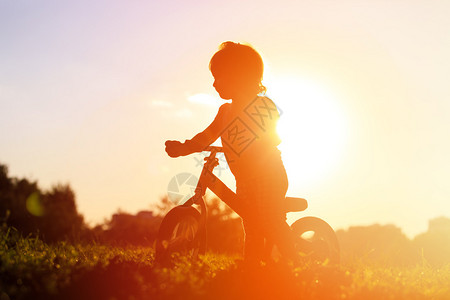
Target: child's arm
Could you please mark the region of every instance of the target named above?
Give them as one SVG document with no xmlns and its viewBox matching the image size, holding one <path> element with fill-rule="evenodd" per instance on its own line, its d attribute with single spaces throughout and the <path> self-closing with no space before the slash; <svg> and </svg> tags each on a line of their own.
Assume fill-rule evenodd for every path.
<svg viewBox="0 0 450 300">
<path fill-rule="evenodd" d="M 202 151 L 208 146 L 216 140 L 220 135 L 223 130 L 223 123 L 224 113 L 226 109 L 226 103 L 220 107 L 219 111 L 216 116 L 212 123 L 203 131 L 194 136 L 191 140 L 187 140 L 183 143 L 176 141 L 166 141 L 166 151 L 170 157 L 174 157 L 183 156 Z"/>
</svg>

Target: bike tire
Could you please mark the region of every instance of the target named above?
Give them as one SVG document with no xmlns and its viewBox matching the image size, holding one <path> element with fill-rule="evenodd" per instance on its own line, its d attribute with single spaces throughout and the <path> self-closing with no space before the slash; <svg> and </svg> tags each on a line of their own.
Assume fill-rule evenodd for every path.
<svg viewBox="0 0 450 300">
<path fill-rule="evenodd" d="M 194 207 L 188 206 L 177 206 L 170 210 L 161 222 L 155 246 L 155 261 L 164 264 L 170 262 L 173 253 L 177 253 L 195 259 L 199 254 L 203 254 L 205 252 L 206 244 L 206 233 L 204 228 L 202 229 L 200 224 L 201 218 L 200 213 Z"/>
<path fill-rule="evenodd" d="M 340 260 L 340 249 L 337 237 L 332 227 L 325 221 L 319 218 L 310 216 L 308 217 L 303 217 L 292 224 L 291 227 L 297 238 L 296 248 L 305 259 L 325 264 L 339 264 Z M 312 233 L 309 238 L 303 236 L 308 233 Z"/>
</svg>

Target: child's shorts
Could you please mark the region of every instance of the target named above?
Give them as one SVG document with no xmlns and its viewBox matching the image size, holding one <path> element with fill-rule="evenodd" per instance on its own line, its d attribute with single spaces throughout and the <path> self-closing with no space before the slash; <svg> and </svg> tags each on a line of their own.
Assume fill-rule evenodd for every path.
<svg viewBox="0 0 450 300">
<path fill-rule="evenodd" d="M 243 181 L 244 180 L 237 181 L 237 186 L 236 193 L 238 200 L 244 203 L 246 213 L 244 217 L 244 222 L 256 223 L 256 224 L 264 226 L 265 223 L 280 222 L 286 222 L 285 197 L 288 186 L 288 181 L 286 172 L 283 165 L 281 166 L 268 170 L 266 174 Z"/>
</svg>

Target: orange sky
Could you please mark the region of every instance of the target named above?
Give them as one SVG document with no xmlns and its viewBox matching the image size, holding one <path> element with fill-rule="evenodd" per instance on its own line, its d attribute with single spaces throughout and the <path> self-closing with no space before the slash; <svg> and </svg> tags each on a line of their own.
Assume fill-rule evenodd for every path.
<svg viewBox="0 0 450 300">
<path fill-rule="evenodd" d="M 0 162 L 8 165 L 12 176 L 24 176 L 37 180 L 45 189 L 58 182 L 69 182 L 76 192 L 79 210 L 91 224 L 101 222 L 119 209 L 133 213 L 147 208 L 167 193 L 167 186 L 171 178 L 181 172 L 200 173 L 194 157 L 171 159 L 165 155 L 163 143 L 167 139 L 188 139 L 202 129 L 213 119 L 220 101 L 212 86 L 212 78 L 208 70 L 209 59 L 222 41 L 231 40 L 251 43 L 262 55 L 266 65 L 265 81 L 269 94 L 283 111 L 282 120 L 295 130 L 285 136 L 282 146 L 290 180 L 289 194 L 307 198 L 311 202 L 307 214 L 323 217 L 335 228 L 376 223 L 394 223 L 410 236 L 426 230 L 428 219 L 443 215 L 449 216 L 450 138 L 450 92 L 447 81 L 450 76 L 450 4 L 445 1 L 286 1 L 268 2 L 169 1 L 162 3 L 101 1 L 69 3 L 44 1 L 34 4 L 6 0 L 0 4 L 0 131 Z M 234 182 L 226 170 L 220 177 L 230 185 Z"/>
</svg>

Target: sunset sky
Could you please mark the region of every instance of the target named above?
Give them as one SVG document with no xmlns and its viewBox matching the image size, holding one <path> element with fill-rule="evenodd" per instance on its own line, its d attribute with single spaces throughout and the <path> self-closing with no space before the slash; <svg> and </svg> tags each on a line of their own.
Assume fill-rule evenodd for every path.
<svg viewBox="0 0 450 300">
<path fill-rule="evenodd" d="M 228 40 L 249 43 L 259 51 L 265 63 L 264 83 L 268 94 L 282 110 L 279 131 L 283 141 L 280 146 L 290 181 L 288 195 L 308 198 L 309 208 L 304 214 L 322 217 L 335 228 L 377 223 L 398 225 L 410 237 L 425 231 L 429 219 L 450 214 L 450 1 L 255 1 L 0 1 L 0 163 L 8 165 L 10 176 L 31 178 L 46 190 L 56 183 L 69 183 L 76 193 L 78 209 L 92 226 L 101 222 L 119 209 L 132 213 L 148 209 L 167 193 L 169 181 L 179 173 L 188 172 L 198 176 L 201 169 L 196 162 L 202 155 L 172 159 L 164 153 L 164 141 L 168 139 L 186 140 L 192 137 L 212 121 L 222 101 L 212 87 L 213 79 L 208 69 L 209 60 L 221 42 Z M 230 186 L 235 185 L 228 169 L 217 174 Z"/>
</svg>

